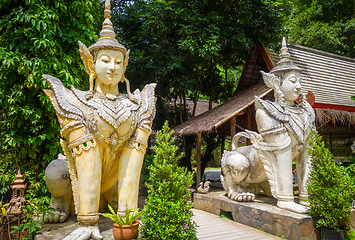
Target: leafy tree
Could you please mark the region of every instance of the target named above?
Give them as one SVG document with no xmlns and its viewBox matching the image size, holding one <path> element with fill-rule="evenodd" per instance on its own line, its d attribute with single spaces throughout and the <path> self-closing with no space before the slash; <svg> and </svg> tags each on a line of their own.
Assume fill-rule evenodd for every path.
<svg viewBox="0 0 355 240">
<path fill-rule="evenodd" d="M 341 1 L 335 0 L 291 0 L 291 5 L 293 10 L 288 19 L 286 25 L 291 42 L 301 45 L 349 57 L 355 57 L 355 51 L 354 47 L 355 37 L 355 2 L 352 0 L 345 0 Z"/>
<path fill-rule="evenodd" d="M 193 174 L 185 169 L 177 166 L 177 159 L 179 158 L 174 155 L 178 148 L 175 144 L 171 136 L 171 132 L 166 121 L 162 129 L 156 133 L 157 138 L 156 145 L 151 148 L 155 153 L 153 161 L 153 165 L 149 166 L 150 173 L 147 185 L 149 189 L 140 230 L 141 235 L 141 239 L 196 239 L 196 224 L 192 219 L 192 213 L 191 209 L 193 204 L 189 202 L 190 198 L 190 193 L 187 189 L 193 182 Z"/>
<path fill-rule="evenodd" d="M 42 0 L 2 0 L 0 4 L 0 98 L 0 135 L 1 149 L 0 168 L 7 172 L 15 168 L 15 164 L 19 164 L 21 168 L 27 171 L 27 179 L 30 175 L 43 186 L 43 170 L 49 161 L 53 159 L 60 152 L 59 137 L 59 126 L 57 122 L 55 112 L 49 101 L 42 90 L 50 87 L 40 75 L 44 74 L 50 74 L 59 78 L 67 87 L 71 85 L 84 89 L 88 87 L 88 77 L 81 61 L 77 43 L 78 40 L 90 44 L 97 40 L 93 23 L 98 16 L 101 1 L 65 0 L 46 1 Z M 5 179 L 0 174 L 0 182 L 4 183 Z M 6 189 L 2 189 L 2 194 Z"/>
</svg>

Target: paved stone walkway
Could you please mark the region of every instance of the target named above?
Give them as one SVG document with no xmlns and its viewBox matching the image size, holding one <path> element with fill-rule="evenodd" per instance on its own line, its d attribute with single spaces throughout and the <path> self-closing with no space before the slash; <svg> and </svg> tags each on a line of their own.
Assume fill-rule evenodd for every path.
<svg viewBox="0 0 355 240">
<path fill-rule="evenodd" d="M 247 226 L 215 215 L 198 209 L 193 209 L 194 215 L 193 219 L 199 227 L 197 229 L 197 236 L 199 240 L 280 240 L 281 238 L 261 231 Z"/>
<path fill-rule="evenodd" d="M 282 239 L 278 237 L 230 220 L 222 218 L 210 213 L 201 210 L 193 209 L 194 216 L 193 219 L 199 227 L 197 229 L 197 236 L 199 240 L 235 240 L 239 239 L 248 240 L 267 240 Z M 78 224 L 75 216 L 71 216 L 65 223 L 59 224 L 44 224 L 41 232 L 36 236 L 36 240 L 62 240 L 74 230 L 77 228 Z M 113 240 L 112 231 L 112 221 L 106 218 L 100 217 L 99 225 L 100 227 L 101 233 L 105 240 Z"/>
</svg>

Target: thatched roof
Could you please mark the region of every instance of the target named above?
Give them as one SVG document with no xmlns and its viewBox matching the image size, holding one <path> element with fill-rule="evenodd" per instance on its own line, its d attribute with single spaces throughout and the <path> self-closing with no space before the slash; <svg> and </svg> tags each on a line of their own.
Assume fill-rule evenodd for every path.
<svg viewBox="0 0 355 240">
<path fill-rule="evenodd" d="M 205 112 L 209 111 L 209 101 L 207 100 L 201 100 L 201 99 L 197 101 L 196 112 L 195 111 L 195 116 L 197 116 Z M 194 104 L 195 103 L 191 100 L 187 98 L 186 101 L 187 108 L 190 114 L 192 115 Z M 212 108 L 216 106 L 220 105 L 220 104 L 213 102 L 212 103 Z"/>
<path fill-rule="evenodd" d="M 318 133 L 323 136 L 331 135 L 333 137 L 340 137 L 342 138 L 347 137 L 351 138 L 355 136 L 355 112 L 350 112 L 342 110 L 328 109 L 314 109 L 316 113 L 316 125 Z"/>
<path fill-rule="evenodd" d="M 174 128 L 174 134 L 179 135 L 216 131 L 219 126 L 226 122 L 230 119 L 238 114 L 246 108 L 254 103 L 254 97 L 257 96 L 261 98 L 273 90 L 269 88 L 264 84 L 255 85 L 240 93 L 236 96 L 211 110 L 193 118 L 185 122 Z"/>
<path fill-rule="evenodd" d="M 334 125 L 338 125 L 353 126 L 355 125 L 355 112 L 350 112 L 342 110 L 328 109 L 314 109 L 316 113 L 316 123 L 317 127 L 319 127 L 326 123 L 330 122 Z"/>
</svg>

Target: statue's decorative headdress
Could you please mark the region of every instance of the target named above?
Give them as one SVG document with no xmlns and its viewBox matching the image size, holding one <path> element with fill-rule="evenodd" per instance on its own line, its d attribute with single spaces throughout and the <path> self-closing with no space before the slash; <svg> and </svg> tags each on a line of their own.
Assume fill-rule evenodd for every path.
<svg viewBox="0 0 355 240">
<path fill-rule="evenodd" d="M 105 19 L 102 25 L 102 29 L 100 33 L 100 37 L 97 42 L 93 44 L 88 48 L 80 41 L 79 41 L 80 54 L 87 72 L 90 77 L 90 92 L 94 91 L 93 90 L 93 81 L 96 76 L 94 68 L 94 59 L 96 59 L 98 51 L 104 49 L 109 49 L 122 51 L 125 56 L 124 63 L 124 69 L 123 71 L 124 73 L 128 64 L 130 50 L 128 50 L 121 44 L 118 41 L 115 37 L 116 35 L 113 28 L 113 25 L 110 19 L 111 17 L 111 10 L 110 0 L 105 0 L 105 8 L 104 15 Z M 127 87 L 127 91 L 130 95 L 129 83 L 127 79 L 123 75 L 121 81 L 126 81 Z"/>
<path fill-rule="evenodd" d="M 115 37 L 116 35 L 113 28 L 113 25 L 110 19 L 111 17 L 111 10 L 110 1 L 106 0 L 105 4 L 105 8 L 104 15 L 105 19 L 102 25 L 102 29 L 100 33 L 100 37 L 97 42 L 93 44 L 88 48 L 91 54 L 95 57 L 96 54 L 99 50 L 104 49 L 113 49 L 121 51 L 125 54 L 126 54 L 127 50 L 123 45 L 119 43 L 117 39 Z"/>
<path fill-rule="evenodd" d="M 282 42 L 282 47 L 279 55 L 280 59 L 276 66 L 268 73 L 261 71 L 264 81 L 265 84 L 270 88 L 271 88 L 275 90 L 275 100 L 279 102 L 282 106 L 283 104 L 283 94 L 280 88 L 281 84 L 281 79 L 282 75 L 288 72 L 294 71 L 296 72 L 300 72 L 303 70 L 293 63 L 293 62 L 290 58 L 290 54 L 289 54 L 286 42 L 285 37 L 283 37 Z"/>
<path fill-rule="evenodd" d="M 282 47 L 279 54 L 280 60 L 277 64 L 277 66 L 273 68 L 270 72 L 271 73 L 276 74 L 276 75 L 291 71 L 301 72 L 302 70 L 302 69 L 295 65 L 291 59 L 290 58 L 290 54 L 289 54 L 286 42 L 285 37 L 283 37 L 282 42 Z"/>
</svg>

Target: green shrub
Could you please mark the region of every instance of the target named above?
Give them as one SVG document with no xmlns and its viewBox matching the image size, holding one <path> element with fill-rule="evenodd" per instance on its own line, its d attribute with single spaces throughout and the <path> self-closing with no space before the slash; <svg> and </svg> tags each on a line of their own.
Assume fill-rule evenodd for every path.
<svg viewBox="0 0 355 240">
<path fill-rule="evenodd" d="M 149 165 L 150 167 L 153 163 L 153 161 L 154 155 L 152 154 L 150 155 L 145 155 L 143 164 L 141 174 L 141 183 L 145 183 L 144 184 L 148 181 L 149 177 L 150 170 L 149 169 Z"/>
<path fill-rule="evenodd" d="M 345 234 L 344 237 L 345 240 L 355 240 L 355 231 L 353 231 L 355 230 L 351 231 Z"/>
<path fill-rule="evenodd" d="M 344 167 L 336 164 L 333 160 L 333 156 L 327 148 L 325 148 L 324 143 L 321 139 L 321 136 L 314 131 L 311 131 L 309 138 L 310 147 L 308 151 L 312 159 L 310 176 L 307 187 L 309 196 L 308 200 L 310 204 L 310 214 L 316 221 L 317 227 L 323 227 L 338 230 L 344 228 L 348 223 L 351 212 L 350 212 L 354 189 L 354 185 L 350 176 Z"/>
<path fill-rule="evenodd" d="M 191 210 L 192 206 L 190 199 L 190 194 L 187 190 L 189 186 L 193 183 L 193 174 L 188 172 L 185 168 L 178 167 L 177 162 L 178 158 L 174 155 L 178 148 L 171 137 L 171 133 L 166 121 L 161 131 L 157 131 L 157 143 L 152 149 L 155 153 L 153 164 L 149 167 L 150 171 L 150 175 L 147 184 L 149 189 L 140 230 L 141 235 L 141 239 L 172 239 L 176 240 L 181 239 L 196 239 L 196 224 L 191 218 L 193 214 Z"/>
</svg>

